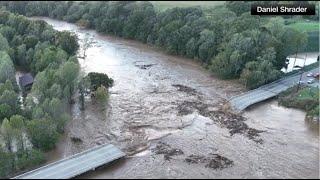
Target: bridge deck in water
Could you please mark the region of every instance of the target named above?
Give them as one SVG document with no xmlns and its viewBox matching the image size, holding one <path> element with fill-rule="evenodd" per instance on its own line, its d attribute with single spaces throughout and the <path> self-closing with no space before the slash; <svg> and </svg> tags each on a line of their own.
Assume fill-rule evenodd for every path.
<svg viewBox="0 0 320 180">
<path fill-rule="evenodd" d="M 117 159 L 119 159 L 125 156 L 125 153 L 124 153 L 116 147 L 110 144 L 104 145 L 99 146 L 69 157 L 42 167 L 26 173 L 13 178 L 14 179 L 69 179 L 106 164 L 111 162 Z"/>
</svg>

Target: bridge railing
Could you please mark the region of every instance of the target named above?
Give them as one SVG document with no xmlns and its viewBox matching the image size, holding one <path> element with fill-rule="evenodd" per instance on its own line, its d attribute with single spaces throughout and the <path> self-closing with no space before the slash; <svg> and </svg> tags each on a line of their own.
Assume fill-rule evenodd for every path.
<svg viewBox="0 0 320 180">
<path fill-rule="evenodd" d="M 87 150 L 68 157 L 54 162 L 41 167 L 30 171 L 10 179 L 19 179 L 26 176 L 31 175 L 36 172 L 39 171 L 43 170 L 47 168 L 58 164 L 69 160 L 83 155 L 99 149 L 107 146 L 114 146 L 110 144 L 103 144 Z"/>
<path fill-rule="evenodd" d="M 243 95 L 254 91 L 260 89 L 262 89 L 271 85 L 274 84 L 278 83 L 286 79 L 288 79 L 296 76 L 301 73 L 299 72 L 293 74 L 292 75 L 286 76 L 272 82 L 261 86 L 255 89 L 250 90 L 242 93 L 238 95 L 232 97 L 227 100 L 228 101 L 230 101 L 238 97 L 243 96 Z M 312 71 L 311 69 L 310 71 Z M 309 72 L 308 70 L 307 72 Z"/>
</svg>

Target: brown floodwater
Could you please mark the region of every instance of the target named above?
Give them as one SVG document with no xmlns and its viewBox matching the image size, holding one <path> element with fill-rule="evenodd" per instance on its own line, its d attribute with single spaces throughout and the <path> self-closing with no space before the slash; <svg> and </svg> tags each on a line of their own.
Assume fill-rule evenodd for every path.
<svg viewBox="0 0 320 180">
<path fill-rule="evenodd" d="M 198 64 L 188 59 L 167 55 L 156 49 L 138 42 L 99 34 L 92 30 L 84 30 L 72 24 L 45 18 L 41 18 L 58 30 L 66 30 L 75 32 L 81 40 L 88 36 L 94 40 L 93 46 L 88 49 L 86 59 L 79 59 L 83 73 L 93 72 L 101 72 L 106 73 L 115 80 L 115 84 L 110 90 L 110 98 L 106 108 L 99 107 L 87 98 L 86 105 L 86 110 L 81 112 L 77 102 L 71 107 L 72 119 L 66 127 L 66 132 L 53 152 L 48 153 L 49 163 L 96 146 L 100 144 L 111 143 L 119 147 L 130 156 L 124 159 L 80 176 L 77 178 L 319 178 L 319 133 L 304 120 L 306 114 L 302 111 L 278 106 L 277 101 L 273 100 L 262 103 L 248 109 L 243 115 L 246 119 L 245 123 L 251 128 L 263 131 L 260 136 L 264 143 L 258 143 L 240 133 L 231 136 L 228 129 L 217 121 L 204 116 L 193 108 L 183 106 L 193 104 L 210 109 L 211 113 L 223 106 L 224 100 L 245 90 L 237 81 L 223 81 L 213 77 Z M 191 155 L 206 156 L 211 153 L 218 154 L 232 161 L 233 165 L 219 169 L 208 168 L 204 163 L 186 163 L 186 158 Z M 154 151 L 160 142 L 182 152 L 172 156 L 170 160 L 166 160 L 163 154 L 159 154 Z M 79 138 L 82 142 L 73 142 L 70 138 Z"/>
</svg>

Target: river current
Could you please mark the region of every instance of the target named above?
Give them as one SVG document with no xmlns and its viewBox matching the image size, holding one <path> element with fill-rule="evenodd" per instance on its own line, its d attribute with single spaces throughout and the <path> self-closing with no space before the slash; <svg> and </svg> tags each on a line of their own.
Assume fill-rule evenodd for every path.
<svg viewBox="0 0 320 180">
<path fill-rule="evenodd" d="M 89 37 L 94 41 L 93 46 L 87 50 L 87 57 L 79 60 L 83 74 L 94 72 L 100 72 L 108 74 L 116 82 L 110 90 L 110 97 L 106 110 L 96 107 L 94 103 L 87 99 L 85 112 L 80 111 L 78 103 L 71 107 L 72 120 L 66 127 L 66 133 L 61 139 L 54 151 L 48 153 L 49 163 L 104 143 L 111 143 L 117 146 L 127 153 L 128 157 L 124 159 L 80 176 L 77 178 L 319 178 L 319 133 L 310 127 L 304 119 L 305 115 L 303 111 L 279 106 L 275 100 L 265 102 L 248 109 L 243 115 L 246 119 L 245 123 L 250 127 L 263 131 L 260 136 L 264 143 L 258 143 L 241 134 L 235 134 L 231 136 L 227 128 L 187 106 L 191 104 L 204 105 L 213 111 L 220 108 L 228 98 L 246 90 L 236 81 L 225 81 L 217 79 L 192 60 L 168 55 L 156 49 L 138 42 L 99 34 L 92 30 L 84 30 L 73 24 L 46 18 L 32 18 L 44 20 L 58 30 L 66 30 L 75 32 L 79 38 L 80 46 L 85 36 Z M 185 160 L 192 155 L 206 157 L 210 154 L 218 154 L 232 161 L 232 165 L 220 169 L 210 168 L 202 162 L 196 163 L 189 163 Z M 160 153 L 155 153 L 154 149 L 161 146 L 179 152 L 167 159 Z M 73 142 L 71 138 L 79 138 L 82 142 Z"/>
</svg>

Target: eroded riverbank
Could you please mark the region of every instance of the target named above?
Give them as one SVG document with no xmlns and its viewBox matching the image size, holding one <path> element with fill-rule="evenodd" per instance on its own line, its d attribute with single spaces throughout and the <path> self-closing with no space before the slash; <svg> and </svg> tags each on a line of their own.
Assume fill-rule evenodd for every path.
<svg viewBox="0 0 320 180">
<path fill-rule="evenodd" d="M 67 124 L 65 137 L 61 139 L 56 151 L 51 153 L 52 161 L 68 156 L 103 143 L 111 143 L 119 147 L 131 156 L 111 166 L 84 175 L 78 178 L 272 178 L 317 178 L 319 174 L 319 147 L 318 136 L 311 133 L 306 129 L 300 130 L 306 126 L 303 121 L 304 113 L 297 110 L 287 111 L 273 104 L 267 103 L 245 113 L 244 117 L 227 114 L 223 109 L 224 100 L 244 90 L 237 82 L 223 81 L 212 77 L 197 64 L 186 59 L 166 55 L 141 43 L 100 35 L 91 30 L 81 30 L 77 26 L 64 22 L 43 18 L 57 30 L 73 30 L 82 40 L 87 33 L 97 42 L 87 52 L 87 58 L 79 61 L 83 71 L 87 73 L 92 71 L 106 73 L 115 80 L 115 84 L 110 90 L 109 108 L 104 112 L 87 102 L 87 111 L 80 112 L 77 102 L 72 108 L 73 120 Z M 294 120 L 295 125 L 287 126 Z M 278 114 L 274 113 L 277 109 L 281 109 Z M 81 139 L 75 142 L 70 139 Z"/>
</svg>

